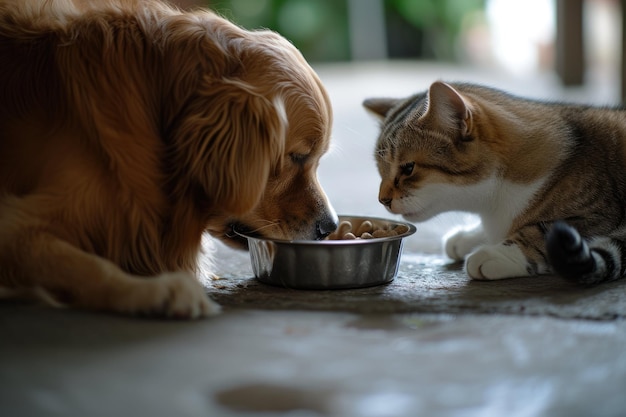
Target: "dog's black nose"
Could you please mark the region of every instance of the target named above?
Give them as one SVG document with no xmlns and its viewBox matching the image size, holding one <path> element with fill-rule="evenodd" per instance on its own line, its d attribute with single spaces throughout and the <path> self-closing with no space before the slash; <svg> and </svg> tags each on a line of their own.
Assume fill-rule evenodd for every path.
<svg viewBox="0 0 626 417">
<path fill-rule="evenodd" d="M 317 240 L 321 240 L 328 236 L 331 233 L 337 229 L 338 225 L 338 219 L 337 215 L 333 211 L 333 213 L 327 215 L 316 223 L 316 236 Z"/>
</svg>

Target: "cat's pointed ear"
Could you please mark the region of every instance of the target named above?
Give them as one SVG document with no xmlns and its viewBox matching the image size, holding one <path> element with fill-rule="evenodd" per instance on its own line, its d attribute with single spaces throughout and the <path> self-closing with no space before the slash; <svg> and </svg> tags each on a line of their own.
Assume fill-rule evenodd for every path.
<svg viewBox="0 0 626 417">
<path fill-rule="evenodd" d="M 463 137 L 467 136 L 470 130 L 472 115 L 467 103 L 460 93 L 451 86 L 443 82 L 437 81 L 430 86 L 428 94 L 428 107 L 426 115 L 432 117 L 440 126 L 446 130 L 455 129 L 460 129 L 460 132 Z"/>
<path fill-rule="evenodd" d="M 382 121 L 393 107 L 401 100 L 390 98 L 370 98 L 363 101 L 363 106 L 372 114 Z"/>
</svg>

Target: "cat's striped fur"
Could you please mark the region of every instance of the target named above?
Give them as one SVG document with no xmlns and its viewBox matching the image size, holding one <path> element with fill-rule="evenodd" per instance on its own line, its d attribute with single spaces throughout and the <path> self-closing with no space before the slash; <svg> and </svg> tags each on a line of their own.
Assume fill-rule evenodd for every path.
<svg viewBox="0 0 626 417">
<path fill-rule="evenodd" d="M 382 180 L 378 199 L 393 213 L 400 214 L 410 221 L 422 221 L 445 211 L 467 211 L 479 214 L 482 223 L 476 229 L 460 231 L 448 238 L 445 244 L 446 252 L 452 259 L 465 260 L 467 273 L 474 279 L 498 279 L 510 277 L 557 273 L 574 281 L 590 284 L 617 279 L 624 275 L 626 265 L 626 110 L 622 108 L 603 108 L 523 99 L 498 90 L 471 84 L 434 82 L 426 92 L 403 99 L 367 99 L 363 105 L 381 119 L 381 132 L 377 142 L 375 156 Z"/>
</svg>

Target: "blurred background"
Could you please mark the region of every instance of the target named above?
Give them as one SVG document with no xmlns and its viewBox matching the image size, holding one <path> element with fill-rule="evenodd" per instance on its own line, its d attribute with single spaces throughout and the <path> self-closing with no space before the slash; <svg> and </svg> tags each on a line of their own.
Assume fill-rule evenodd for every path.
<svg viewBox="0 0 626 417">
<path fill-rule="evenodd" d="M 580 26 L 580 46 L 584 48 L 584 64 L 617 70 L 621 57 L 621 25 L 622 17 L 621 0 L 183 0 L 177 0 L 178 4 L 185 8 L 208 7 L 248 29 L 267 28 L 277 31 L 293 42 L 311 63 L 391 59 L 415 59 L 494 67 L 515 73 L 526 73 L 534 71 L 550 71 L 556 68 L 557 8 L 584 9 L 580 16 L 575 12 L 562 12 L 561 18 L 565 25 Z"/>
<path fill-rule="evenodd" d="M 182 8 L 207 7 L 248 29 L 268 28 L 278 32 L 297 46 L 319 75 L 328 91 L 332 102 L 334 115 L 332 150 L 324 157 L 318 171 L 320 181 L 338 213 L 392 217 L 378 201 L 379 178 L 372 152 L 379 130 L 377 121 L 363 110 L 361 103 L 366 98 L 376 96 L 404 97 L 426 89 L 435 80 L 478 82 L 531 98 L 609 105 L 619 104 L 624 96 L 623 45 L 622 24 L 626 0 L 177 0 Z M 415 252 L 440 253 L 442 238 L 452 229 L 471 226 L 478 218 L 464 213 L 447 213 L 417 225 L 418 231 L 404 247 Z"/>
</svg>

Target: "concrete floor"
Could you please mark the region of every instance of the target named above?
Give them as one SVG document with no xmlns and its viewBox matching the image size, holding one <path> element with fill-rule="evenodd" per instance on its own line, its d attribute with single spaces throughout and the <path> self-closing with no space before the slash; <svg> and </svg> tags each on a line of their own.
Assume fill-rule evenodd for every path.
<svg viewBox="0 0 626 417">
<path fill-rule="evenodd" d="M 155 321 L 47 308 L 38 305 L 7 302 L 0 304 L 0 416 L 242 416 L 336 416 L 340 417 L 399 416 L 522 416 L 626 416 L 626 281 L 591 289 L 579 288 L 556 277 L 531 278 L 490 283 L 469 282 L 459 266 L 440 256 L 442 235 L 452 227 L 476 221 L 471 215 L 450 214 L 418 226 L 418 232 L 406 242 L 399 276 L 389 285 L 359 290 L 335 291 L 297 291 L 265 286 L 252 278 L 247 254 L 217 246 L 219 279 L 209 283 L 208 289 L 225 308 L 221 316 L 196 322 Z M 535 97 L 564 98 L 607 104 L 617 99 L 618 92 L 610 88 L 611 77 L 594 77 L 585 89 L 562 91 L 549 73 L 528 79 L 512 79 L 500 74 L 420 63 L 326 66 L 318 69 L 332 96 L 336 117 L 334 129 L 335 150 L 323 160 L 319 176 L 338 212 L 390 217 L 377 202 L 378 176 L 371 155 L 377 124 L 360 109 L 361 100 L 371 95 L 403 96 L 425 88 L 435 79 L 479 81 Z"/>
<path fill-rule="evenodd" d="M 507 315 L 392 314 L 366 315 L 340 312 L 266 311 L 251 309 L 228 309 L 218 318 L 193 323 L 146 321 L 20 306 L 2 306 L 2 357 L 0 407 L 2 416 L 167 416 L 378 416 L 623 416 L 626 409 L 624 390 L 626 386 L 626 324 L 623 320 L 595 321 Z"/>
</svg>

